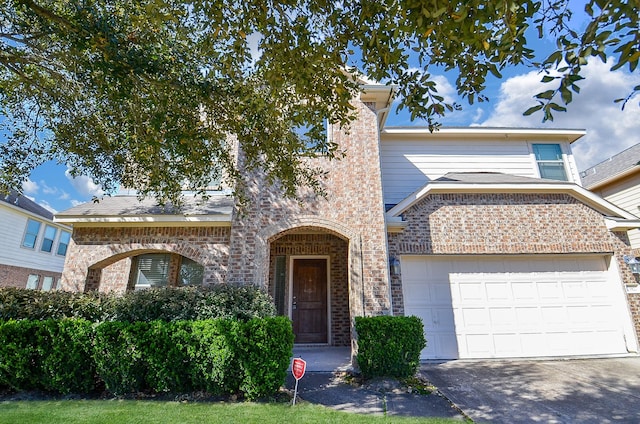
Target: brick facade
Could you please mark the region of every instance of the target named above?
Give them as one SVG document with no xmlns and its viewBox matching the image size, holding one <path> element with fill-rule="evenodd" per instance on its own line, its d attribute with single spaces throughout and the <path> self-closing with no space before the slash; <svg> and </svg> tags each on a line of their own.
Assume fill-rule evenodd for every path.
<svg viewBox="0 0 640 424">
<path fill-rule="evenodd" d="M 408 226 L 400 233 L 388 233 L 390 256 L 417 254 L 422 255 L 479 255 L 613 253 L 625 285 L 635 285 L 635 279 L 624 262 L 623 256 L 632 252 L 626 232 L 613 233 L 608 230 L 600 213 L 566 194 L 519 194 L 515 193 L 471 194 L 456 193 L 452 194 L 431 194 L 407 210 L 403 216 Z M 404 301 L 400 276 L 394 276 L 391 280 L 394 314 L 404 315 Z M 640 294 L 626 293 L 637 334 L 640 334 Z"/>
<path fill-rule="evenodd" d="M 25 288 L 27 284 L 27 281 L 30 275 L 35 275 L 39 276 L 37 289 L 41 289 L 45 277 L 49 277 L 53 278 L 53 287 L 55 287 L 57 282 L 61 278 L 61 273 L 48 271 L 39 269 L 27 268 L 0 264 L 0 287 L 8 287 Z"/>
<path fill-rule="evenodd" d="M 63 290 L 82 291 L 94 290 L 124 292 L 129 284 L 129 274 L 131 266 L 131 257 L 147 253 L 169 252 L 192 259 L 205 267 L 205 284 L 217 284 L 225 281 L 230 231 L 229 227 L 113 227 L 105 228 L 83 227 L 74 229 L 72 240 L 70 244 L 62 280 Z"/>
<path fill-rule="evenodd" d="M 328 284 L 330 288 L 330 327 L 331 337 L 330 344 L 334 346 L 350 346 L 350 325 L 351 321 L 349 303 L 348 266 L 348 242 L 335 235 L 326 233 L 301 233 L 297 231 L 309 231 L 309 229 L 293 230 L 270 243 L 270 258 L 268 291 L 272 296 L 276 295 L 274 284 L 275 259 L 279 256 L 284 256 L 286 265 L 285 278 L 286 283 L 282 301 L 286 311 L 290 308 L 289 300 L 291 265 L 290 257 L 295 256 L 327 256 L 329 263 L 329 279 Z"/>
<path fill-rule="evenodd" d="M 378 116 L 373 103 L 354 102 L 360 116 L 346 132 L 337 127 L 332 129 L 331 136 L 345 154 L 341 160 L 313 159 L 311 165 L 330 171 L 322 182 L 328 195 L 323 199 L 301 189 L 302 202 L 283 198 L 280 190 L 257 173 L 247 178 L 249 201 L 243 210 L 234 212 L 231 227 L 75 227 L 62 280 L 62 289 L 80 291 L 94 290 L 122 292 L 130 288 L 131 258 L 144 253 L 167 252 L 189 258 L 205 266 L 205 284 L 229 283 L 238 285 L 251 284 L 273 289 L 273 261 L 276 255 L 329 255 L 331 264 L 330 275 L 331 345 L 350 345 L 353 316 L 387 314 L 391 311 L 385 226 L 380 165 Z"/>
<path fill-rule="evenodd" d="M 346 154 L 341 160 L 313 159 L 310 164 L 327 171 L 326 179 L 321 180 L 328 197 L 316 197 L 301 188 L 299 195 L 300 201 L 283 198 L 280 190 L 258 173 L 246 176 L 248 202 L 242 211 L 234 211 L 230 226 L 167 226 L 75 227 L 68 251 L 62 282 L 62 289 L 77 291 L 97 290 L 121 292 L 132 289 L 130 274 L 133 258 L 144 253 L 171 253 L 170 275 L 176 278 L 181 257 L 186 257 L 204 266 L 204 284 L 259 285 L 275 296 L 275 265 L 277 257 L 285 257 L 285 290 L 275 302 L 281 302 L 284 312 L 288 311 L 292 256 L 321 256 L 329 259 L 330 313 L 330 345 L 353 344 L 353 320 L 356 315 L 404 314 L 401 276 L 389 276 L 388 257 L 407 255 L 506 255 L 529 254 L 614 254 L 625 285 L 637 283 L 621 257 L 631 251 L 626 233 L 612 233 L 607 229 L 602 214 L 567 194 L 529 194 L 517 193 L 451 194 L 431 193 L 406 211 L 402 216 L 407 225 L 402 232 L 386 232 L 381 176 L 378 116 L 373 103 L 355 102 L 359 118 L 347 131 L 333 127 L 329 134 Z M 630 312 L 634 320 L 636 331 L 640 333 L 640 294 L 627 293 Z"/>
<path fill-rule="evenodd" d="M 268 285 L 270 243 L 278 238 L 281 233 L 296 228 L 311 228 L 332 233 L 349 242 L 349 278 L 351 306 L 351 316 L 383 314 L 390 313 L 390 296 L 386 248 L 386 235 L 380 170 L 379 133 L 376 111 L 372 104 L 359 102 L 354 105 L 359 109 L 359 119 L 351 125 L 348 132 L 334 128 L 330 135 L 346 154 L 339 162 L 316 158 L 310 165 L 320 167 L 329 172 L 322 182 L 328 194 L 327 198 L 320 198 L 301 192 L 302 203 L 282 198 L 281 191 L 256 174 L 247 182 L 250 204 L 243 214 L 236 214 L 233 220 L 231 234 L 230 261 L 227 281 L 234 284 L 254 283 L 264 287 Z"/>
</svg>

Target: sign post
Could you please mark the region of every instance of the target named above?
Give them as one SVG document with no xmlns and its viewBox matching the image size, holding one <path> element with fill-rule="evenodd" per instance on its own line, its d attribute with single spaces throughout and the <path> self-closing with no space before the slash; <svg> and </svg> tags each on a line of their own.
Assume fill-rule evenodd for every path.
<svg viewBox="0 0 640 424">
<path fill-rule="evenodd" d="M 301 358 L 294 358 L 292 362 L 292 366 L 291 367 L 293 376 L 296 380 L 295 388 L 294 392 L 293 405 L 295 405 L 296 401 L 298 385 L 299 380 L 303 377 L 306 369 L 306 362 Z"/>
</svg>

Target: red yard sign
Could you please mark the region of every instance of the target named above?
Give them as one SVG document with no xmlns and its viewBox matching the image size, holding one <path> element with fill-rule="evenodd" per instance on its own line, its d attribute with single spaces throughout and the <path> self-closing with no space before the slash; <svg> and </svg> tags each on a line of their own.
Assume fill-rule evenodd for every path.
<svg viewBox="0 0 640 424">
<path fill-rule="evenodd" d="M 301 379 L 304 375 L 306 368 L 306 361 L 300 358 L 295 358 L 293 359 L 292 368 L 292 373 L 295 379 L 297 380 Z"/>
</svg>

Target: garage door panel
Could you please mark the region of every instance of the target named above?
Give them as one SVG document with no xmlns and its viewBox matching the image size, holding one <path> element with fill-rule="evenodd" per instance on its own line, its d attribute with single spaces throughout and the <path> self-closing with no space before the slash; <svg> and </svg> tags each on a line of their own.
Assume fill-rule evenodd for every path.
<svg viewBox="0 0 640 424">
<path fill-rule="evenodd" d="M 454 258 L 402 257 L 405 310 L 407 314 L 415 314 L 423 318 L 428 346 L 422 354 L 423 359 L 558 356 L 626 353 L 625 328 L 632 328 L 628 317 L 619 312 L 625 309 L 624 296 L 618 274 L 608 270 L 609 259 L 604 257 L 549 257 L 522 256 L 515 258 L 510 257 Z"/>
<path fill-rule="evenodd" d="M 518 327 L 516 313 L 514 308 L 492 308 L 489 310 L 490 326 L 494 331 L 503 332 L 507 331 L 511 332 L 513 331 L 517 331 Z"/>
</svg>

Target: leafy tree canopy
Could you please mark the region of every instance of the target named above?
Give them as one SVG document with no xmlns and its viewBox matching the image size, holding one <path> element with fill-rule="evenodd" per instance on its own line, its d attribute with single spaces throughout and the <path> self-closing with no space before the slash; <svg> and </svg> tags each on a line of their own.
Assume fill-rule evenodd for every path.
<svg viewBox="0 0 640 424">
<path fill-rule="evenodd" d="M 354 117 L 350 101 L 358 92 L 353 63 L 371 78 L 397 86 L 402 108 L 408 108 L 413 118 L 424 118 L 433 130 L 439 117 L 459 106 L 443 102 L 430 72 L 435 68 L 457 71 L 456 85 L 460 96 L 470 102 L 486 100 L 482 93 L 489 73 L 499 78 L 503 68 L 523 63 L 539 69 L 551 88 L 535 96 L 533 107 L 524 113 L 542 112 L 544 119 L 553 119 L 553 111 L 562 111 L 578 91 L 582 68 L 592 56 L 605 62 L 607 53 L 615 57 L 614 69 L 624 67 L 635 73 L 640 57 L 639 0 L 589 0 L 584 7 L 589 19 L 580 31 L 570 28 L 568 0 L 352 0 L 348 1 L 302 0 L 267 1 L 173 0 L 1 0 L 0 5 L 0 103 L 6 142 L 0 144 L 0 189 L 19 188 L 32 169 L 48 159 L 68 163 L 73 175 L 89 175 L 109 193 L 120 183 L 165 202 L 179 203 L 181 189 L 200 190 L 214 177 L 224 175 L 234 186 L 242 188 L 242 176 L 236 166 L 233 143 L 241 145 L 248 169 L 262 168 L 269 179 L 280 182 L 287 195 L 294 195 L 297 187 L 308 184 L 320 193 L 319 170 L 309 166 L 303 158 L 320 154 L 333 158 L 341 152 L 324 134 L 325 122 L 347 125 Z M 524 34 L 531 25 L 538 28 L 540 37 L 551 35 L 557 40 L 557 49 L 539 63 Z M 640 90 L 640 85 L 625 99 L 618 99 L 624 103 Z"/>
</svg>

